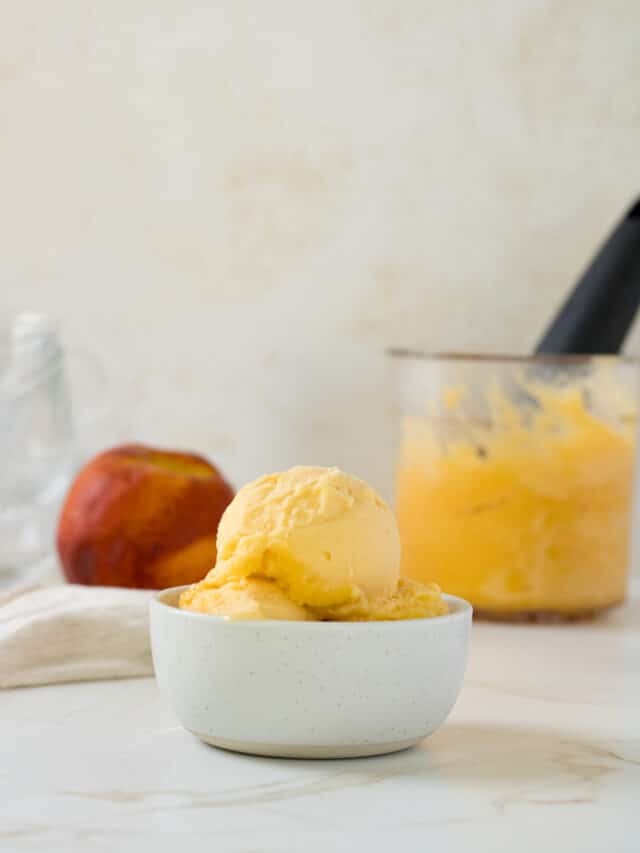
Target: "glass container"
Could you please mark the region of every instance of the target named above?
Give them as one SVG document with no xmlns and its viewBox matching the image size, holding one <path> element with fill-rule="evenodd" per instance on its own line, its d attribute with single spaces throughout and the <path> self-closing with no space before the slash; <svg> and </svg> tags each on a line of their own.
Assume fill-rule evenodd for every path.
<svg viewBox="0 0 640 853">
<path fill-rule="evenodd" d="M 396 468 L 396 507 L 402 543 L 402 572 L 412 578 L 437 581 L 444 591 L 469 599 L 480 617 L 504 620 L 565 620 L 585 618 L 624 601 L 629 567 L 636 437 L 638 367 L 635 360 L 615 357 L 554 356 L 519 357 L 448 354 L 435 355 L 403 350 L 391 350 L 400 436 Z"/>
</svg>

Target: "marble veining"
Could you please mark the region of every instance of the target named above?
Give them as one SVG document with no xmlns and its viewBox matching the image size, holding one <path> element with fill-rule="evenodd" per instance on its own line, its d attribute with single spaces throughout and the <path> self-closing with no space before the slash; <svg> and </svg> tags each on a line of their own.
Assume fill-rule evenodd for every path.
<svg viewBox="0 0 640 853">
<path fill-rule="evenodd" d="M 475 624 L 467 683 L 448 723 L 417 748 L 378 758 L 329 761 L 263 759 L 220 751 L 202 744 L 178 726 L 151 678 L 4 691 L 0 696 L 0 720 L 3 730 L 0 770 L 0 851 L 62 851 L 197 851 L 206 843 L 229 853 L 295 851 L 419 849 L 437 844 L 450 851 L 537 851 L 545 849 L 599 853 L 605 848 L 625 853 L 638 850 L 633 832 L 640 781 L 640 683 L 640 629 L 636 596 L 630 605 L 602 621 L 577 628 L 513 627 Z"/>
</svg>

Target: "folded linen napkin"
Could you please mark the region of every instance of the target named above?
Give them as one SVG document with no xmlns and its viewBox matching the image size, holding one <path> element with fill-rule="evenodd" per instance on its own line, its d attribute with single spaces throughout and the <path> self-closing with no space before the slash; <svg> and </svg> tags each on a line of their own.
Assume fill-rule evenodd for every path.
<svg viewBox="0 0 640 853">
<path fill-rule="evenodd" d="M 36 586 L 15 588 L 0 595 L 0 688 L 63 682 L 152 675 L 153 671 L 150 649 L 148 622 L 148 604 L 152 591 L 62 584 L 51 586 Z"/>
</svg>

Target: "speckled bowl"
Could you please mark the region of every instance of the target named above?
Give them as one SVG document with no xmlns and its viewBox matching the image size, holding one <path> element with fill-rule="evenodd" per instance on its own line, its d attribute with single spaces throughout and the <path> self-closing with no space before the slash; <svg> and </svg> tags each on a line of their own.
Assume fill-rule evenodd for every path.
<svg viewBox="0 0 640 853">
<path fill-rule="evenodd" d="M 177 600 L 184 586 L 160 592 L 150 603 L 150 620 L 153 657 L 157 679 L 183 726 L 208 744 L 241 752 L 280 757 L 327 758 L 375 755 L 411 747 L 439 727 L 449 714 L 461 689 L 467 657 L 472 607 L 462 599 L 446 596 L 451 613 L 439 617 L 391 622 L 330 622 L 234 621 L 178 609 Z"/>
</svg>

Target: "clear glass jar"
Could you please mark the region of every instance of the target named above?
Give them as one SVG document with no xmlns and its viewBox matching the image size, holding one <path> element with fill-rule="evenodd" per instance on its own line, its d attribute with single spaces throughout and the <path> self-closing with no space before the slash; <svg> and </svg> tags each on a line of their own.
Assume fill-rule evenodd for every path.
<svg viewBox="0 0 640 853">
<path fill-rule="evenodd" d="M 64 351 L 56 326 L 44 314 L 24 312 L 0 324 L 0 450 L 2 465 L 0 472 L 0 586 L 20 580 L 34 579 L 40 565 L 54 550 L 54 532 L 60 505 L 75 469 L 86 455 L 91 442 L 79 439 L 77 426 L 100 437 L 100 427 L 107 425 L 112 403 L 103 369 L 99 361 L 87 351 Z"/>
<path fill-rule="evenodd" d="M 47 319 L 37 314 L 26 313 L 20 315 L 0 333 L 0 449 L 3 461 L 0 482 L 0 582 L 12 578 L 39 559 L 52 547 L 55 511 L 67 486 L 73 462 L 73 453 L 70 399 L 65 379 L 63 355 L 55 329 Z"/>
<path fill-rule="evenodd" d="M 391 350 L 401 431 L 396 471 L 396 506 L 403 550 L 402 572 L 409 577 L 438 582 L 445 591 L 468 599 L 481 617 L 511 620 L 581 619 L 624 601 L 629 569 L 638 390 L 638 364 L 633 360 L 614 357 L 553 356 L 532 358 L 466 355 L 432 355 L 401 350 Z"/>
</svg>

